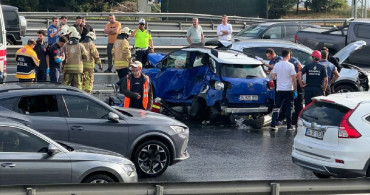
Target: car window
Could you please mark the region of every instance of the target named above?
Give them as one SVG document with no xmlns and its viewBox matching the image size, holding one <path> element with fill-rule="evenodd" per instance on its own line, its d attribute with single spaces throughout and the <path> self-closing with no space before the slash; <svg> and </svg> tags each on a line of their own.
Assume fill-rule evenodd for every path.
<svg viewBox="0 0 370 195">
<path fill-rule="evenodd" d="M 221 68 L 221 76 L 225 77 L 236 78 L 262 78 L 266 77 L 266 75 L 261 65 L 238 64 L 226 64 L 222 63 L 220 64 Z"/>
<path fill-rule="evenodd" d="M 34 116 L 44 116 L 55 117 L 59 116 L 59 113 L 57 101 L 57 96 L 55 95 L 40 95 L 38 96 L 31 96 L 21 97 L 20 101 L 19 101 L 17 110 L 19 113 Z"/>
<path fill-rule="evenodd" d="M 17 97 L 15 98 L 1 99 L 0 102 L 0 106 L 1 106 L 10 110 L 14 110 L 15 104 L 18 102 L 19 98 Z"/>
<path fill-rule="evenodd" d="M 238 36 L 246 37 L 250 37 L 257 38 L 260 33 L 264 31 L 267 27 L 268 26 L 258 25 L 252 25 L 240 31 L 237 35 Z"/>
<path fill-rule="evenodd" d="M 342 118 L 348 112 L 348 108 L 338 105 L 322 102 L 315 102 L 305 110 L 302 112 L 301 117 L 304 120 L 308 122 L 314 122 L 320 125 L 329 126 L 339 126 Z"/>
<path fill-rule="evenodd" d="M 298 59 L 301 63 L 303 65 L 307 65 L 311 63 L 312 61 L 311 55 L 310 54 L 300 50 L 294 49 L 292 49 L 292 57 L 294 57 Z"/>
<path fill-rule="evenodd" d="M 286 25 L 285 28 L 286 31 L 285 36 L 287 39 L 291 39 L 293 40 L 295 36 L 299 29 L 299 26 L 297 25 Z"/>
<path fill-rule="evenodd" d="M 275 26 L 273 27 L 272 27 L 265 32 L 263 36 L 264 39 L 278 39 L 282 38 L 282 33 L 281 35 L 282 30 L 282 26 Z"/>
<path fill-rule="evenodd" d="M 7 18 L 4 21 L 6 25 L 11 26 L 17 25 L 19 23 L 18 20 L 18 16 L 15 11 L 4 11 L 3 14 L 4 14 L 4 18 Z"/>
<path fill-rule="evenodd" d="M 46 153 L 49 145 L 49 143 L 39 137 L 35 135 L 20 129 L 11 127 L 0 127 L 0 152 L 39 152 Z"/>
<path fill-rule="evenodd" d="M 354 26 L 354 30 L 357 37 L 360 38 L 370 39 L 370 25 L 364 25 L 358 24 Z"/>
<path fill-rule="evenodd" d="M 197 52 L 191 52 L 189 58 L 189 62 L 188 67 L 192 68 L 195 67 L 206 65 L 210 64 L 209 63 L 209 55 L 205 53 Z"/>
<path fill-rule="evenodd" d="M 168 68 L 175 68 L 182 69 L 186 67 L 187 61 L 187 51 L 180 50 L 172 53 L 168 55 L 166 60 L 164 61 L 163 66 L 163 67 Z"/>
<path fill-rule="evenodd" d="M 282 50 L 285 48 L 271 47 L 256 47 L 255 50 L 255 56 L 261 57 L 262 58 L 266 60 L 267 60 L 266 55 L 266 51 L 268 48 L 272 48 L 278 56 L 281 56 Z"/>
<path fill-rule="evenodd" d="M 255 55 L 255 51 L 254 50 L 256 49 L 252 48 L 243 48 L 243 53 L 248 56 L 250 57 L 254 57 L 253 58 L 257 55 Z M 264 57 L 262 56 L 258 56 L 262 58 Z"/>
<path fill-rule="evenodd" d="M 101 119 L 105 118 L 104 119 L 108 118 L 108 113 L 109 115 L 110 110 L 101 105 L 96 102 L 89 99 L 77 96 L 65 95 L 63 97 L 67 108 L 67 112 L 68 112 L 70 118 L 80 118 Z"/>
</svg>

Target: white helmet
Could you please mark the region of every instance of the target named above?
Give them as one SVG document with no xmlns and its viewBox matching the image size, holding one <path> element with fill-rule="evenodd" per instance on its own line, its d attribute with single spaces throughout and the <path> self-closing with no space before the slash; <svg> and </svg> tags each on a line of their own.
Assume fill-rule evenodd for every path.
<svg viewBox="0 0 370 195">
<path fill-rule="evenodd" d="M 121 31 L 121 33 L 130 34 L 131 34 L 131 30 L 127 27 L 124 27 Z"/>
<path fill-rule="evenodd" d="M 94 42 L 96 40 L 96 36 L 94 32 L 90 32 L 86 35 L 86 37 L 90 37 Z"/>
<path fill-rule="evenodd" d="M 81 34 L 80 36 L 79 32 L 75 31 L 73 31 L 70 37 L 70 38 L 74 38 L 81 39 Z"/>
<path fill-rule="evenodd" d="M 60 36 L 62 36 L 69 35 L 70 31 L 69 32 L 69 27 L 67 26 L 63 26 L 61 30 L 60 31 Z"/>
<path fill-rule="evenodd" d="M 68 31 L 69 29 L 69 33 L 71 33 L 76 31 L 77 32 L 76 28 L 72 26 L 70 27 L 69 27 Z"/>
</svg>

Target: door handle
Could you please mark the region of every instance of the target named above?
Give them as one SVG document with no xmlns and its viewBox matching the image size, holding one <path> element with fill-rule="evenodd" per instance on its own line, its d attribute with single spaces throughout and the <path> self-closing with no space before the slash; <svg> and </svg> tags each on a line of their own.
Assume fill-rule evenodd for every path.
<svg viewBox="0 0 370 195">
<path fill-rule="evenodd" d="M 16 167 L 16 164 L 14 163 L 2 163 L 1 166 L 4 167 L 10 167 L 11 168 Z"/>
<path fill-rule="evenodd" d="M 73 126 L 69 129 L 74 130 L 82 131 L 85 129 L 83 127 L 79 126 Z"/>
</svg>

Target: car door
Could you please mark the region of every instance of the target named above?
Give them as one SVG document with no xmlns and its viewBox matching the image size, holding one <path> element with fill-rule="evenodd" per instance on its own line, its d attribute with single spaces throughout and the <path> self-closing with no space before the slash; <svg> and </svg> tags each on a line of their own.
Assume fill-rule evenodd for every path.
<svg viewBox="0 0 370 195">
<path fill-rule="evenodd" d="M 166 58 L 161 61 L 162 68 L 160 73 L 158 73 L 153 81 L 155 86 L 156 94 L 157 97 L 160 97 L 166 101 L 173 102 L 182 102 L 184 97 L 184 87 L 186 80 L 183 79 L 183 73 L 184 69 L 188 66 L 188 52 L 183 50 L 178 50 L 166 56 Z"/>
<path fill-rule="evenodd" d="M 289 41 L 294 42 L 295 40 L 295 36 L 296 34 L 299 30 L 300 26 L 298 25 L 285 25 L 285 35 L 283 39 Z"/>
<path fill-rule="evenodd" d="M 65 118 L 60 110 L 60 98 L 56 95 L 28 95 L 21 97 L 15 107 L 14 111 L 10 117 L 25 124 L 25 125 L 30 127 L 42 133 L 51 138 L 55 139 L 64 140 L 68 140 L 68 127 Z"/>
<path fill-rule="evenodd" d="M 283 26 L 279 25 L 280 26 L 273 26 L 268 29 L 262 36 L 262 39 L 282 39 L 283 37 Z"/>
<path fill-rule="evenodd" d="M 206 83 L 206 78 L 207 74 L 209 71 L 209 55 L 206 53 L 195 51 L 191 52 L 189 52 L 189 61 L 188 66 L 184 69 L 182 77 L 186 82 L 185 81 L 184 95 L 184 99 L 187 100 L 192 101 L 192 97 L 193 97 L 199 94 L 201 90 Z"/>
<path fill-rule="evenodd" d="M 121 119 L 118 123 L 113 121 L 108 120 L 108 116 L 112 109 L 107 105 L 92 98 L 75 94 L 76 95 L 63 95 L 63 98 L 67 112 L 67 118 L 66 118 L 69 130 L 69 141 L 81 144 L 105 149 L 117 152 L 126 155 L 128 145 L 129 129 L 128 125 L 125 120 Z"/>
<path fill-rule="evenodd" d="M 43 139 L 25 130 L 13 127 L 0 126 L 0 185 L 29 184 L 65 183 L 71 183 L 71 162 L 69 157 L 65 153 L 61 152 L 51 156 L 47 156 L 47 150 L 49 143 Z"/>
</svg>

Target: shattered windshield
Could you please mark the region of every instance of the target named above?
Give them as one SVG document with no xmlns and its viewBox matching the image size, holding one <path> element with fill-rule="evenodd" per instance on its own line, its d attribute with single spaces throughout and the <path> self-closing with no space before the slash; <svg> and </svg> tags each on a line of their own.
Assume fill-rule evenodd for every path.
<svg viewBox="0 0 370 195">
<path fill-rule="evenodd" d="M 257 65 L 253 64 L 254 65 L 244 64 L 221 64 L 221 75 L 222 77 L 239 78 L 262 78 L 266 77 L 266 75 L 261 65 Z"/>
</svg>

